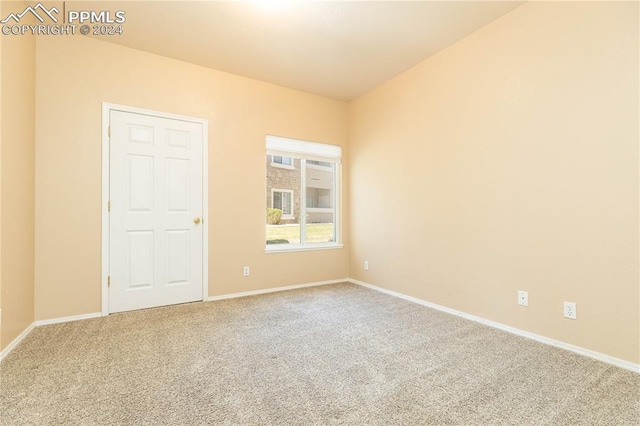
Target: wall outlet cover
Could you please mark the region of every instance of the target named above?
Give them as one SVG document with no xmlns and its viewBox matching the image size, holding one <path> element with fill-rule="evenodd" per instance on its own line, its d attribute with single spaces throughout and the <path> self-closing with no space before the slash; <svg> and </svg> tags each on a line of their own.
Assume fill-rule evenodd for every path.
<svg viewBox="0 0 640 426">
<path fill-rule="evenodd" d="M 528 306 L 528 292 L 524 291 L 518 291 L 518 304 L 522 306 Z"/>
<path fill-rule="evenodd" d="M 566 318 L 573 319 L 577 319 L 577 310 L 576 303 L 572 302 L 564 302 L 564 317 Z"/>
</svg>

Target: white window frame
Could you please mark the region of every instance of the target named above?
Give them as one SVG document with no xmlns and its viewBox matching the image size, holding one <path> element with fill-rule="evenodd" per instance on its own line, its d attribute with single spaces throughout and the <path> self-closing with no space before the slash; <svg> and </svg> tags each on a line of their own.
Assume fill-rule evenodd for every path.
<svg viewBox="0 0 640 426">
<path fill-rule="evenodd" d="M 271 207 L 275 209 L 274 196 L 275 192 L 286 193 L 291 193 L 290 202 L 290 208 L 291 214 L 285 214 L 282 208 L 283 213 L 281 219 L 289 220 L 290 219 L 295 219 L 294 208 L 295 203 L 294 202 L 294 197 L 295 193 L 294 190 L 279 189 L 273 188 L 271 190 Z"/>
<path fill-rule="evenodd" d="M 342 148 L 338 146 L 268 135 L 266 139 L 267 155 L 289 156 L 300 161 L 301 176 L 299 192 L 300 218 L 300 244 L 274 244 L 266 245 L 265 252 L 270 253 L 318 250 L 343 248 L 341 223 L 342 219 Z M 307 212 L 306 201 L 306 160 L 311 160 L 327 162 L 334 164 L 333 195 L 333 208 L 325 211 L 333 211 L 334 221 L 334 242 L 312 243 L 306 242 L 306 216 Z M 309 167 L 317 167 L 328 168 L 311 164 Z"/>
</svg>

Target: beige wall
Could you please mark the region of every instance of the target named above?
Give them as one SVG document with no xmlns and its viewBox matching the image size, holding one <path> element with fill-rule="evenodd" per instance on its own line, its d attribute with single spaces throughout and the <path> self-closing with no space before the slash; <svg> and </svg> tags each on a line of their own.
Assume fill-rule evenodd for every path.
<svg viewBox="0 0 640 426">
<path fill-rule="evenodd" d="M 346 103 L 336 101 L 204 68 L 103 42 L 76 37 L 41 37 L 37 39 L 36 202 L 36 320 L 100 312 L 101 204 L 101 102 L 108 102 L 209 119 L 209 292 L 210 296 L 348 277 L 348 249 L 282 254 L 265 254 L 265 134 L 271 134 L 341 145 L 346 143 Z M 243 264 L 251 267 L 251 277 L 242 277 Z"/>
<path fill-rule="evenodd" d="M 0 261 L 0 268 L 2 323 L 0 334 L 0 349 L 4 348 L 34 321 L 34 191 L 35 95 L 34 91 L 35 81 L 35 42 L 32 36 L 8 37 L 2 36 L 1 59 L 0 96 L 1 111 L 0 150 L 0 195 L 2 202 L 0 209 L 0 250 L 2 254 Z M 2 16 L 14 11 L 15 2 L 10 8 L 5 2 L 0 8 Z"/>
<path fill-rule="evenodd" d="M 638 211 L 638 3 L 568 3 L 525 3 L 524 5 L 350 104 L 349 124 L 351 227 L 351 274 L 352 278 L 635 363 L 640 362 Z M 578 320 L 563 319 L 562 301 L 577 302 Z M 516 291 L 529 291 L 529 308 L 516 304 Z M 370 271 L 363 271 L 363 260 L 370 261 Z"/>
</svg>

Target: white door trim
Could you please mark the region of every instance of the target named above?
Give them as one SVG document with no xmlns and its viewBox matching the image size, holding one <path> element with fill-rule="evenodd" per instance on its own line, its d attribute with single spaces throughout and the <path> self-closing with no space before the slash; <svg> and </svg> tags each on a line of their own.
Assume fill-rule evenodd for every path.
<svg viewBox="0 0 640 426">
<path fill-rule="evenodd" d="M 110 165 L 109 146 L 110 142 L 109 133 L 110 115 L 111 111 L 119 111 L 185 121 L 202 124 L 203 133 L 202 184 L 202 192 L 203 209 L 202 213 L 203 245 L 202 249 L 203 261 L 202 281 L 203 289 L 203 300 L 208 300 L 208 169 L 208 120 L 200 118 L 179 115 L 127 106 L 103 102 L 102 108 L 102 236 L 101 291 L 101 312 L 103 316 L 109 315 L 109 291 L 107 281 L 110 272 L 109 249 L 110 236 L 108 203 L 110 196 Z"/>
</svg>

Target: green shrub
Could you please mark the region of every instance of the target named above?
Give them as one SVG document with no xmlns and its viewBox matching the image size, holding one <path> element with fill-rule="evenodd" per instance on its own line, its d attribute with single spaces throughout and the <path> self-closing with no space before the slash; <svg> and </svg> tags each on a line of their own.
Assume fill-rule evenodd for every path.
<svg viewBox="0 0 640 426">
<path fill-rule="evenodd" d="M 271 225 L 278 225 L 280 222 L 282 215 L 282 210 L 280 209 L 271 208 L 267 208 L 267 223 Z"/>
</svg>

